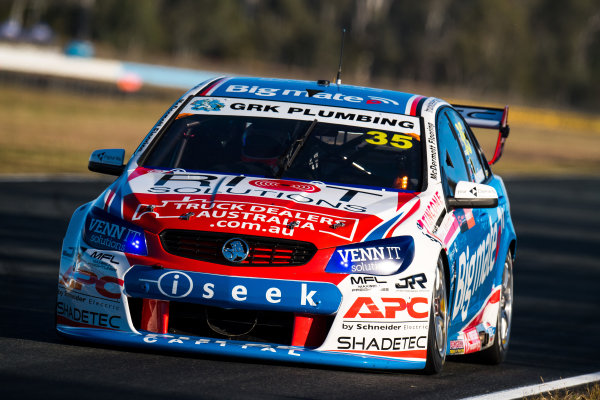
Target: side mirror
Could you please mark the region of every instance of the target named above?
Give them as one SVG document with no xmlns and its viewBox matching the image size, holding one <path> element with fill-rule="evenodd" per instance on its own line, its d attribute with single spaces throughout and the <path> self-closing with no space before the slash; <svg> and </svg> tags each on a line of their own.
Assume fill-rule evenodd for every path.
<svg viewBox="0 0 600 400">
<path fill-rule="evenodd" d="M 498 195 L 496 191 L 492 186 L 464 181 L 459 181 L 456 186 L 454 197 L 448 198 L 448 203 L 451 208 L 493 208 L 498 206 Z"/>
<path fill-rule="evenodd" d="M 96 150 L 91 154 L 88 165 L 88 169 L 91 171 L 100 173 L 118 176 L 122 174 L 125 168 L 124 162 L 125 150 L 123 149 L 99 149 L 101 150 Z"/>
</svg>

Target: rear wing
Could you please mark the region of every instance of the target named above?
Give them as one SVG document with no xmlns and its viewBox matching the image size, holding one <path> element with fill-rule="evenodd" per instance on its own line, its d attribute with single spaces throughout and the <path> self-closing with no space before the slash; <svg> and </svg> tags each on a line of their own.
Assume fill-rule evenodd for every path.
<svg viewBox="0 0 600 400">
<path fill-rule="evenodd" d="M 497 141 L 493 156 L 489 163 L 491 165 L 495 163 L 501 158 L 505 142 L 509 134 L 510 130 L 507 120 L 508 120 L 508 105 L 503 108 L 496 108 L 478 107 L 459 105 L 452 105 L 463 117 L 470 126 L 475 128 L 498 129 L 499 132 Z"/>
</svg>

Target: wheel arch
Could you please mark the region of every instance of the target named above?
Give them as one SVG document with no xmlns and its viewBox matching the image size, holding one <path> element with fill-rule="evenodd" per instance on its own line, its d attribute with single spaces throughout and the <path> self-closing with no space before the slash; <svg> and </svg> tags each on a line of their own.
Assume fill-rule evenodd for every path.
<svg viewBox="0 0 600 400">
<path fill-rule="evenodd" d="M 452 282 L 450 272 L 450 263 L 447 255 L 444 249 L 442 249 L 439 254 L 438 258 L 441 258 L 443 263 L 444 267 L 445 280 L 447 288 L 449 288 L 447 295 L 448 295 L 448 301 L 450 300 L 451 296 L 451 292 L 453 288 L 451 284 L 452 284 Z"/>
<path fill-rule="evenodd" d="M 447 340 L 448 341 L 447 346 L 450 346 L 450 328 L 452 324 L 452 319 L 451 317 L 454 310 L 455 305 L 453 299 L 454 299 L 455 281 L 455 276 L 456 272 L 450 268 L 450 261 L 446 252 L 445 249 L 442 248 L 438 257 L 441 258 L 444 266 L 444 271 L 447 290 L 447 311 L 449 316 L 447 329 L 448 333 Z"/>
<path fill-rule="evenodd" d="M 509 244 L 509 250 L 511 254 L 512 261 L 514 262 L 516 258 L 516 239 L 513 238 Z"/>
</svg>

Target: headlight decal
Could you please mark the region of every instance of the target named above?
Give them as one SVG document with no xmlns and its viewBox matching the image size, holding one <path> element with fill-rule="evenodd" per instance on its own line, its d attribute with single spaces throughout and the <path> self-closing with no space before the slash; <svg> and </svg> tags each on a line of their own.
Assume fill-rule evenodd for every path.
<svg viewBox="0 0 600 400">
<path fill-rule="evenodd" d="M 112 250 L 141 255 L 147 255 L 146 241 L 143 229 L 113 216 L 95 207 L 92 207 L 86 218 L 83 234 L 83 240 L 89 245 L 95 248 L 105 250 Z"/>
<path fill-rule="evenodd" d="M 325 271 L 331 273 L 359 274 L 380 275 L 391 275 L 399 273 L 407 269 L 412 262 L 415 254 L 414 241 L 411 236 L 402 236 L 393 238 L 366 242 L 343 246 L 336 248 L 326 267 Z"/>
</svg>

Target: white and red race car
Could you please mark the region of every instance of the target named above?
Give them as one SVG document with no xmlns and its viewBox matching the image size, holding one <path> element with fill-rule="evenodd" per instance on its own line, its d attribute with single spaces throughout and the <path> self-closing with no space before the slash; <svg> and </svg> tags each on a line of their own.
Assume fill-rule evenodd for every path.
<svg viewBox="0 0 600 400">
<path fill-rule="evenodd" d="M 94 150 L 88 166 L 92 171 L 119 176 L 97 199 L 76 209 L 64 239 L 59 273 L 56 328 L 62 336 L 88 341 L 156 349 L 376 369 L 424 369 L 432 374 L 441 370 L 447 355 L 482 352 L 482 357 L 496 364 L 504 359 L 509 343 L 513 296 L 512 264 L 517 243 L 503 181 L 492 172 L 472 132 L 471 126 L 499 129 L 498 142 L 492 162 L 499 158 L 508 133 L 507 109 L 477 108 L 451 105 L 439 99 L 391 91 L 317 82 L 235 77 L 213 79 L 189 91 L 169 108 L 124 165 L 124 149 Z"/>
</svg>

